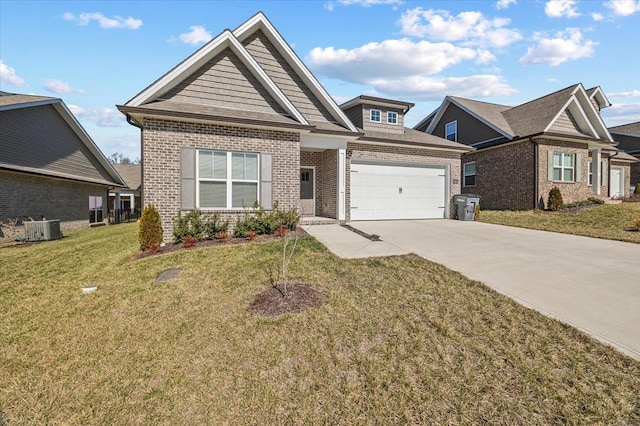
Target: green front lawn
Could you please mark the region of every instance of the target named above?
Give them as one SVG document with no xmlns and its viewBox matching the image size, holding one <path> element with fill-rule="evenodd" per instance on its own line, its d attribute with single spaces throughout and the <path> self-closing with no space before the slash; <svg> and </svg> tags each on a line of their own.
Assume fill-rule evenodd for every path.
<svg viewBox="0 0 640 426">
<path fill-rule="evenodd" d="M 640 424 L 640 364 L 576 330 L 534 312 L 457 273 L 413 255 L 361 260 L 339 260 L 309 236 L 302 239 L 290 271 L 296 281 L 313 285 L 326 295 L 322 307 L 275 320 L 260 318 L 247 309 L 254 297 L 268 285 L 281 249 L 280 241 L 191 249 L 134 261 L 136 223 L 78 231 L 59 241 L 0 249 L 0 424 L 346 424 Z M 182 277 L 159 285 L 154 279 L 162 270 L 182 267 Z M 81 286 L 96 283 L 97 293 L 82 295 Z"/>
<path fill-rule="evenodd" d="M 626 229 L 634 226 L 633 219 L 640 218 L 640 203 L 624 203 L 613 205 L 600 205 L 579 211 L 575 214 L 559 212 L 533 211 L 482 211 L 479 220 L 483 222 L 548 231 L 630 242 L 640 244 L 640 232 L 633 232 Z"/>
</svg>

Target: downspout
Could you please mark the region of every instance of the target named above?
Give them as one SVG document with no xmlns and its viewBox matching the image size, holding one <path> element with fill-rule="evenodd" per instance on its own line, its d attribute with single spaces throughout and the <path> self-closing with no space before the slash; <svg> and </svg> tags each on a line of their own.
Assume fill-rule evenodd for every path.
<svg viewBox="0 0 640 426">
<path fill-rule="evenodd" d="M 126 114 L 126 118 L 128 123 L 133 126 L 139 128 L 141 131 L 141 149 L 140 153 L 141 173 L 140 199 L 141 209 L 145 208 L 144 207 L 144 199 L 143 195 L 144 189 L 144 175 L 143 171 L 144 167 L 143 146 L 142 148 L 143 140 L 143 135 L 144 131 L 143 127 L 135 122 L 130 116 L 131 115 Z M 134 209 L 135 207 L 135 200 L 134 202 Z"/>
<path fill-rule="evenodd" d="M 538 167 L 539 160 L 538 155 L 539 149 L 538 142 L 531 137 L 528 138 L 533 145 L 533 176 L 534 180 L 533 189 L 533 203 L 534 211 L 538 210 L 538 191 L 539 187 L 538 180 L 538 176 L 539 172 Z"/>
</svg>

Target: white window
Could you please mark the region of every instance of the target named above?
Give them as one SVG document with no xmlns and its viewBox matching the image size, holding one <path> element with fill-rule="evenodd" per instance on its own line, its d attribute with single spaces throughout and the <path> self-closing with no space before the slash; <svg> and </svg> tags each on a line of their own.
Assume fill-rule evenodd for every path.
<svg viewBox="0 0 640 426">
<path fill-rule="evenodd" d="M 575 154 L 570 154 L 557 152 L 553 152 L 553 181 L 570 182 L 575 182 Z"/>
<path fill-rule="evenodd" d="M 457 121 L 453 121 L 448 123 L 445 125 L 445 138 L 451 141 L 457 141 Z"/>
<path fill-rule="evenodd" d="M 103 198 L 100 196 L 89 196 L 89 223 L 103 222 Z"/>
<path fill-rule="evenodd" d="M 476 174 L 476 162 L 471 162 L 469 163 L 465 163 L 463 167 L 463 186 L 467 187 L 468 186 L 475 186 Z"/>
<path fill-rule="evenodd" d="M 257 153 L 243 153 L 203 150 L 198 150 L 198 208 L 251 208 L 258 199 L 258 178 L 259 157 Z"/>
<path fill-rule="evenodd" d="M 589 161 L 588 164 L 588 185 L 591 186 L 593 185 L 593 161 Z M 602 161 L 600 164 L 600 184 L 602 187 L 603 183 L 603 170 Z"/>
<path fill-rule="evenodd" d="M 387 123 L 392 124 L 398 124 L 397 115 L 397 113 L 396 112 L 388 111 L 387 114 Z"/>
<path fill-rule="evenodd" d="M 372 109 L 370 111 L 370 121 L 373 122 L 381 122 L 381 112 L 380 110 Z"/>
</svg>

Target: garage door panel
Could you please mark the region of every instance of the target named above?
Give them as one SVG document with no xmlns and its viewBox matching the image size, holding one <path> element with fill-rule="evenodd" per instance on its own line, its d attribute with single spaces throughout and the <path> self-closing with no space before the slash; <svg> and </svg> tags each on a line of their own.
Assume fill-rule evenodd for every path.
<svg viewBox="0 0 640 426">
<path fill-rule="evenodd" d="M 444 172 L 442 168 L 352 163 L 351 168 L 351 220 L 404 219 L 439 218 L 444 217 L 445 193 L 445 185 Z"/>
</svg>

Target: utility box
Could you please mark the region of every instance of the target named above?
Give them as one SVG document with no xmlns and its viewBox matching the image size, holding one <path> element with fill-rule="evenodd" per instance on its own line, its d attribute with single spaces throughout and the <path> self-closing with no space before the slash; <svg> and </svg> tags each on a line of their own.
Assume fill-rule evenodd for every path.
<svg viewBox="0 0 640 426">
<path fill-rule="evenodd" d="M 480 196 L 472 194 L 459 194 L 454 196 L 454 203 L 456 204 L 458 220 L 469 221 L 473 221 L 475 217 L 475 211 L 480 202 Z"/>
<path fill-rule="evenodd" d="M 42 241 L 58 239 L 62 238 L 62 233 L 60 229 L 60 220 L 47 220 L 43 221 L 38 221 L 24 222 L 25 230 L 25 237 L 26 241 Z"/>
</svg>

